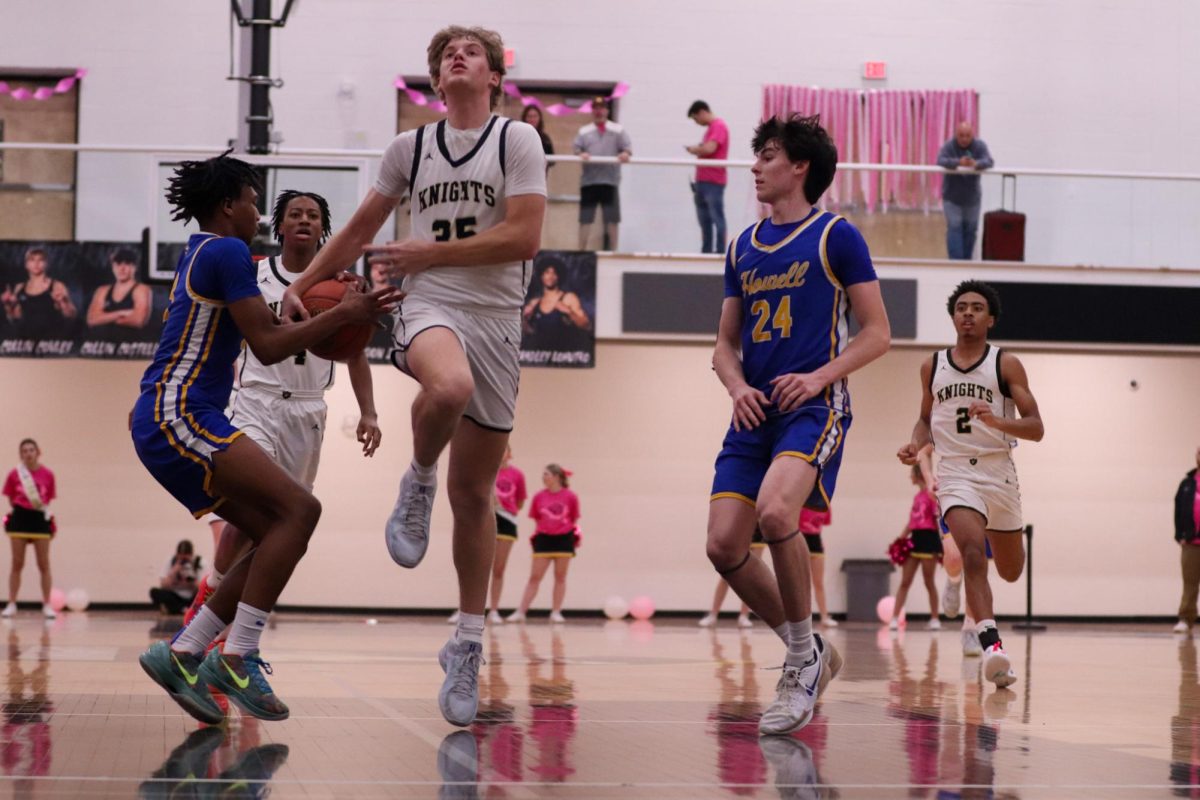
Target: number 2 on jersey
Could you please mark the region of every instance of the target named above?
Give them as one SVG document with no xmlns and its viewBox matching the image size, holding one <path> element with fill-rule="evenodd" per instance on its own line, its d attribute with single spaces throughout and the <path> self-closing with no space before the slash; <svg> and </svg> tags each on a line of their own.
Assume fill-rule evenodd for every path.
<svg viewBox="0 0 1200 800">
<path fill-rule="evenodd" d="M 963 407 L 959 407 L 956 413 L 956 429 L 959 434 L 970 434 L 972 430 L 968 408 Z"/>
<path fill-rule="evenodd" d="M 446 242 L 453 238 L 461 240 L 475 235 L 476 217 L 470 216 L 452 220 L 444 219 L 434 219 L 431 226 L 434 236 L 434 240 L 438 242 Z"/>
<path fill-rule="evenodd" d="M 770 319 L 772 329 L 780 331 L 780 338 L 789 338 L 792 326 L 792 320 L 790 308 L 790 295 L 784 295 L 780 298 L 773 317 L 770 304 L 767 300 L 757 300 L 752 305 L 750 311 L 756 318 L 752 333 L 752 342 L 759 343 L 770 341 L 773 337 L 772 332 L 765 329 Z"/>
</svg>

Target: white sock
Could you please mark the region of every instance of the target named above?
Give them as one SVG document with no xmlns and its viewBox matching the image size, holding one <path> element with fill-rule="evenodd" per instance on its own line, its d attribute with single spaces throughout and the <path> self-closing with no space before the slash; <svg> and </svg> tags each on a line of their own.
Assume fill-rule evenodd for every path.
<svg viewBox="0 0 1200 800">
<path fill-rule="evenodd" d="M 455 633 L 456 642 L 474 642 L 482 645 L 482 637 L 485 625 L 485 616 L 480 614 L 470 614 L 466 612 L 460 612 Z"/>
<path fill-rule="evenodd" d="M 425 484 L 432 484 L 436 479 L 437 466 L 436 462 L 431 466 L 424 466 L 420 464 L 414 459 L 411 463 L 411 468 L 418 482 Z"/>
<path fill-rule="evenodd" d="M 224 577 L 224 573 L 219 571 L 214 568 L 208 578 L 208 586 L 210 589 L 215 591 L 219 586 Z"/>
<path fill-rule="evenodd" d="M 773 629 L 783 642 L 785 646 L 789 644 L 789 640 L 788 623 L 785 622 L 779 626 L 773 628 Z"/>
<path fill-rule="evenodd" d="M 195 654 L 202 654 L 213 640 L 224 630 L 226 623 L 219 619 L 208 605 L 202 607 L 190 623 L 176 638 L 171 645 L 171 649 L 176 652 L 185 652 Z"/>
<path fill-rule="evenodd" d="M 788 630 L 788 650 L 785 659 L 785 665 L 792 666 L 802 666 L 813 660 L 814 643 L 812 636 L 812 622 L 811 616 L 805 620 L 797 622 L 790 621 L 786 623 Z"/>
<path fill-rule="evenodd" d="M 962 579 L 962 574 L 960 573 L 957 577 L 951 576 L 947 573 L 947 577 L 950 583 L 957 585 L 961 583 Z"/>
<path fill-rule="evenodd" d="M 237 608 L 237 612 L 223 650 L 224 654 L 241 656 L 259 649 L 259 643 L 261 635 L 266 626 L 269 612 L 258 609 L 239 601 Z"/>
<path fill-rule="evenodd" d="M 988 628 L 997 628 L 996 623 L 994 619 L 987 619 L 979 622 L 976 627 L 977 633 L 983 633 Z"/>
</svg>

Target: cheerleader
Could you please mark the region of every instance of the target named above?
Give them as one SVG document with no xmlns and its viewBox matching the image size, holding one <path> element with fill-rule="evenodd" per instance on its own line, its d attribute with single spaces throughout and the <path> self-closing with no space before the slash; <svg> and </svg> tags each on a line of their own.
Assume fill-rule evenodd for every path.
<svg viewBox="0 0 1200 800">
<path fill-rule="evenodd" d="M 566 578 L 569 565 L 578 544 L 577 522 L 580 517 L 579 500 L 568 487 L 570 473 L 557 464 L 549 464 L 543 474 L 544 489 L 533 496 L 529 515 L 536 521 L 536 531 L 532 539 L 533 559 L 530 576 L 519 608 L 505 619 L 509 622 L 522 622 L 551 563 L 554 563 L 554 582 L 550 620 L 554 623 L 566 622 L 561 612 L 566 589 Z"/>
<path fill-rule="evenodd" d="M 938 593 L 934 578 L 938 561 L 942 555 L 942 544 L 938 529 L 938 507 L 936 498 L 930 490 L 919 465 L 913 465 L 911 472 L 911 480 L 918 490 L 913 500 L 909 521 L 900 537 L 911 539 L 912 547 L 902 565 L 901 584 L 896 594 L 892 618 L 889 623 L 889 629 L 897 631 L 909 590 L 919 565 L 929 598 L 931 616 L 927 627 L 931 630 L 940 630 Z"/>
</svg>

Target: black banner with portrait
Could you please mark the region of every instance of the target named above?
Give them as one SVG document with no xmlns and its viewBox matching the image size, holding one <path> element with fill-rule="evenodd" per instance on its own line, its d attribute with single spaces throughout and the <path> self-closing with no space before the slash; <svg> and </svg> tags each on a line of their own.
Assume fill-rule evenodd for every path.
<svg viewBox="0 0 1200 800">
<path fill-rule="evenodd" d="M 37 244 L 28 242 L 0 241 L 0 357 L 64 357 L 149 359 L 153 354 L 160 335 L 168 288 L 144 283 L 144 256 L 141 242 L 76 242 Z"/>
<path fill-rule="evenodd" d="M 533 270 L 522 312 L 522 337 L 519 361 L 523 367 L 591 368 L 595 366 L 595 318 L 597 258 L 595 252 L 546 250 L 538 253 L 533 262 Z"/>
</svg>

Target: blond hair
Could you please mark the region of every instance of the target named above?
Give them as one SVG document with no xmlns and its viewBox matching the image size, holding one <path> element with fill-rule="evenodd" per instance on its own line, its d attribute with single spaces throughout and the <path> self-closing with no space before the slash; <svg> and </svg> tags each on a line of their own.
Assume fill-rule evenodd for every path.
<svg viewBox="0 0 1200 800">
<path fill-rule="evenodd" d="M 427 49 L 428 64 L 432 87 L 439 95 L 440 67 L 444 49 L 453 40 L 463 38 L 475 41 L 483 46 L 490 70 L 498 73 L 501 79 L 500 83 L 491 89 L 490 105 L 493 110 L 498 105 L 502 92 L 503 77 L 507 74 L 504 62 L 504 46 L 501 37 L 497 32 L 479 27 L 468 27 L 453 25 L 441 30 L 434 35 Z"/>
</svg>

